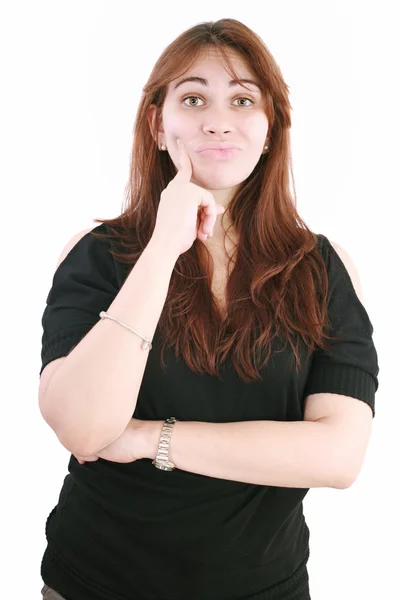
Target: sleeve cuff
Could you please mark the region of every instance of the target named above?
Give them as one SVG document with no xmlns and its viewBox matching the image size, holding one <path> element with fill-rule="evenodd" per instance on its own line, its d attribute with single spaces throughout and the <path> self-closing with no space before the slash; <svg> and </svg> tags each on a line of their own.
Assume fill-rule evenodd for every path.
<svg viewBox="0 0 400 600">
<path fill-rule="evenodd" d="M 333 393 L 350 396 L 361 400 L 365 402 L 370 406 L 375 418 L 375 394 L 377 387 L 376 378 L 372 375 L 364 370 L 354 366 L 333 364 L 327 364 L 311 373 L 306 385 L 304 397 L 316 393 Z"/>
</svg>

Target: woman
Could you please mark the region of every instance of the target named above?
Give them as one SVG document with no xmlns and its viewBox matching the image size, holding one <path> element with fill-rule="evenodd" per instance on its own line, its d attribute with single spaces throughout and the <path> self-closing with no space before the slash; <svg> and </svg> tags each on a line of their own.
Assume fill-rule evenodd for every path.
<svg viewBox="0 0 400 600">
<path fill-rule="evenodd" d="M 71 454 L 67 477 L 46 525 L 47 546 L 41 565 L 45 600 L 215 599 L 308 600 L 309 531 L 303 515 L 303 499 L 311 487 L 349 488 L 361 469 L 371 429 L 379 371 L 371 321 L 363 305 L 357 274 L 347 254 L 322 234 L 314 234 L 299 217 L 289 190 L 290 150 L 290 108 L 288 88 L 273 57 L 257 35 L 234 18 L 194 26 L 171 43 L 158 60 L 143 91 L 135 125 L 127 208 L 122 214 L 72 238 L 61 255 L 44 310 L 40 402 L 42 415 Z"/>
</svg>

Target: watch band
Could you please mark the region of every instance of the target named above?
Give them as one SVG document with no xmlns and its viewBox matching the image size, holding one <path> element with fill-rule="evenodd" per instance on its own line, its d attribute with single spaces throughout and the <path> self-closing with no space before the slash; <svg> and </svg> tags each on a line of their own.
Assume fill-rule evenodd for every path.
<svg viewBox="0 0 400 600">
<path fill-rule="evenodd" d="M 169 447 L 172 434 L 173 427 L 177 420 L 175 417 L 171 417 L 166 419 L 163 425 L 161 433 L 156 458 L 151 462 L 154 466 L 161 470 L 167 471 L 171 471 L 176 468 L 174 463 L 170 461 L 168 457 L 169 451 Z"/>
</svg>

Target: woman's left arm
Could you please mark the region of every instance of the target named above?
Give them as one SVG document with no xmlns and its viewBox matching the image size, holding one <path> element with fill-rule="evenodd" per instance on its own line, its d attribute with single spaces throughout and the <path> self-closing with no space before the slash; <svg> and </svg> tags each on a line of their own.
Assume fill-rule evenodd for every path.
<svg viewBox="0 0 400 600">
<path fill-rule="evenodd" d="M 353 474 L 348 473 L 348 463 L 340 430 L 329 422 L 297 421 L 291 422 L 269 421 L 254 421 L 219 423 L 177 421 L 174 426 L 170 443 L 169 458 L 179 469 L 206 476 L 262 485 L 300 488 L 327 487 L 341 489 L 349 487 L 353 481 Z M 154 459 L 156 455 L 163 421 L 145 421 L 143 442 L 145 446 L 143 453 L 145 458 Z M 348 397 L 349 401 L 360 402 Z"/>
</svg>

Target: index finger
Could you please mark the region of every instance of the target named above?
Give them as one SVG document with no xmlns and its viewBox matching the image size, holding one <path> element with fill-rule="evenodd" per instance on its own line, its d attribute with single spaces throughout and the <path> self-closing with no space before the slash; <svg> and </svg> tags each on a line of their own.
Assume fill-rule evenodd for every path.
<svg viewBox="0 0 400 600">
<path fill-rule="evenodd" d="M 181 140 L 177 138 L 177 144 L 179 152 L 179 164 L 177 176 L 179 179 L 190 182 L 192 174 L 192 165 L 190 157 L 185 146 Z"/>
</svg>

